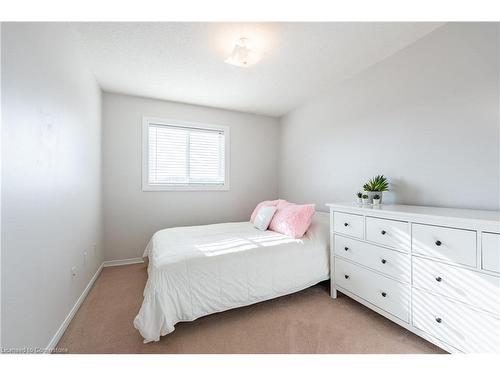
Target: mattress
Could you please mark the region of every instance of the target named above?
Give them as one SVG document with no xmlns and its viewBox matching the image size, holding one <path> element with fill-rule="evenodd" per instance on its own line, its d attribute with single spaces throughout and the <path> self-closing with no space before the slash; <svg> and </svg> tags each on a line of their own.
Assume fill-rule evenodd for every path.
<svg viewBox="0 0 500 375">
<path fill-rule="evenodd" d="M 329 278 L 329 226 L 328 215 L 324 213 L 315 213 L 311 226 L 303 238 L 296 239 L 271 231 L 259 231 L 249 222 L 226 223 L 200 226 L 171 228 L 158 231 L 152 237 L 144 253 L 144 257 L 149 257 L 148 278 L 144 292 L 144 299 L 139 312 L 134 321 L 134 325 L 143 337 L 145 342 L 158 341 L 160 337 L 174 331 L 176 322 L 191 321 L 206 315 L 251 304 L 295 292 L 304 289 Z"/>
</svg>

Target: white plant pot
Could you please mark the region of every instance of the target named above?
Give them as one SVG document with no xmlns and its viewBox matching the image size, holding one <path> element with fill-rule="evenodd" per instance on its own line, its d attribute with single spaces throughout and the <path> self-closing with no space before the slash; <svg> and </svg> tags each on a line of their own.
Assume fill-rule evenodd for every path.
<svg viewBox="0 0 500 375">
<path fill-rule="evenodd" d="M 376 206 L 380 205 L 381 199 L 373 199 L 373 205 L 378 205 Z"/>
<path fill-rule="evenodd" d="M 375 195 L 379 195 L 380 197 L 380 203 L 382 203 L 383 193 L 384 192 L 370 191 L 364 191 L 364 194 L 368 195 L 369 202 L 371 203 L 373 200 L 373 196 Z"/>
<path fill-rule="evenodd" d="M 365 199 L 362 199 L 362 204 L 365 205 L 370 204 L 370 202 L 369 198 Z"/>
</svg>

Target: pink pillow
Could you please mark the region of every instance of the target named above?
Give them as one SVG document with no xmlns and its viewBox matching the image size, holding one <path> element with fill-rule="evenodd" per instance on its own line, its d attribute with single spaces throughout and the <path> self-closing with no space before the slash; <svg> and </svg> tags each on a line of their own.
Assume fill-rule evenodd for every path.
<svg viewBox="0 0 500 375">
<path fill-rule="evenodd" d="M 299 205 L 283 201 L 278 204 L 278 208 L 269 226 L 270 230 L 277 232 L 296 238 L 301 238 L 306 232 L 311 224 L 315 209 L 315 205 L 312 204 Z"/>
<path fill-rule="evenodd" d="M 276 200 L 272 201 L 265 201 L 258 203 L 258 204 L 254 210 L 251 215 L 250 221 L 253 223 L 261 207 L 268 206 L 277 206 L 280 200 Z"/>
<path fill-rule="evenodd" d="M 285 207 L 290 205 L 294 205 L 295 204 L 282 199 L 278 199 L 277 202 L 277 208 L 280 209 L 284 208 Z"/>
<path fill-rule="evenodd" d="M 274 202 L 277 202 L 277 210 L 274 216 L 273 216 L 273 220 L 271 222 L 268 229 L 270 230 L 277 231 L 273 229 L 272 228 L 277 226 L 278 221 L 274 219 L 275 218 L 277 213 L 284 208 L 290 205 L 294 205 L 295 204 L 282 199 L 278 199 L 278 200 Z"/>
</svg>

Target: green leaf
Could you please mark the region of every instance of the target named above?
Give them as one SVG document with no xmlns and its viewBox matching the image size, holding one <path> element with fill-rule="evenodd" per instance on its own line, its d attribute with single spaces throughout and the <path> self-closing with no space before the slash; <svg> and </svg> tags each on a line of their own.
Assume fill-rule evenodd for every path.
<svg viewBox="0 0 500 375">
<path fill-rule="evenodd" d="M 362 186 L 365 191 L 387 191 L 389 186 L 388 182 L 385 176 L 383 175 L 377 175 L 377 176 L 371 179 L 366 183 Z"/>
</svg>

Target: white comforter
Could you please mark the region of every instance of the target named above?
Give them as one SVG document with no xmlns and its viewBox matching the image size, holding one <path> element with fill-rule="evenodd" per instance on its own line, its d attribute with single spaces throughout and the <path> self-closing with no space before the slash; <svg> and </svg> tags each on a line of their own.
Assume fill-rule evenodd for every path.
<svg viewBox="0 0 500 375">
<path fill-rule="evenodd" d="M 249 222 L 227 223 L 201 226 L 172 228 L 159 231 L 154 234 L 145 251 L 144 257 L 149 257 L 148 279 L 144 292 L 144 299 L 140 310 L 134 321 L 134 325 L 144 338 L 144 342 L 158 341 L 160 337 L 174 331 L 176 322 L 190 321 L 205 315 L 251 304 L 298 291 L 329 278 L 328 229 L 328 214 L 316 213 L 310 228 L 302 239 L 294 239 L 272 231 L 259 231 Z"/>
</svg>

